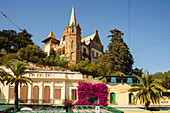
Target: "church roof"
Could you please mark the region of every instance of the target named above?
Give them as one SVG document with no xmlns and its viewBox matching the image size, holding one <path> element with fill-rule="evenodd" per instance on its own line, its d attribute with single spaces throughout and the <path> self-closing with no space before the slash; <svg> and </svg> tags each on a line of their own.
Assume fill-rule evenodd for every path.
<svg viewBox="0 0 170 113">
<path fill-rule="evenodd" d="M 51 37 L 52 38 L 57 39 L 52 31 L 51 29 L 51 31 L 47 38 Z"/>
<path fill-rule="evenodd" d="M 78 25 L 76 23 L 76 19 L 74 7 L 73 5 L 72 9 L 70 21 L 69 26 L 73 25 L 71 24 L 74 23 L 74 25 Z"/>
<path fill-rule="evenodd" d="M 93 40 L 96 34 L 95 32 L 94 34 L 93 34 L 82 39 L 81 38 L 81 42 L 85 42 L 91 40 L 89 39 Z"/>
<path fill-rule="evenodd" d="M 57 39 L 51 29 L 50 33 L 46 39 L 41 42 L 45 42 L 44 43 L 47 41 L 51 39 L 53 39 L 57 41 L 58 42 L 60 41 L 58 40 Z"/>
</svg>

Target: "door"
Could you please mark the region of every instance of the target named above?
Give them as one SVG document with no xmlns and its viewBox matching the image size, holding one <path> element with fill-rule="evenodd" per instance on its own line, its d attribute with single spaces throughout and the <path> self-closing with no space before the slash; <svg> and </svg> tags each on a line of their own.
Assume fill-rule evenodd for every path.
<svg viewBox="0 0 170 113">
<path fill-rule="evenodd" d="M 93 105 L 93 103 L 98 103 L 98 98 L 96 97 L 90 97 L 90 101 Z"/>
<path fill-rule="evenodd" d="M 115 104 L 116 102 L 116 97 L 115 93 L 110 93 L 110 102 L 111 104 Z"/>
</svg>

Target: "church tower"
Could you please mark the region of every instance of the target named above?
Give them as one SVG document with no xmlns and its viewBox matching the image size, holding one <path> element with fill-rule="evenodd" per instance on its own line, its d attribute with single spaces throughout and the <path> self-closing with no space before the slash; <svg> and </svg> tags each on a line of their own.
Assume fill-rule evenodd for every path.
<svg viewBox="0 0 170 113">
<path fill-rule="evenodd" d="M 75 13 L 74 6 L 72 8 L 71 16 L 69 25 L 67 22 L 67 26 L 65 26 L 64 32 L 61 39 L 62 42 L 65 42 L 65 53 L 68 57 L 69 55 L 70 62 L 68 63 L 73 64 L 75 64 L 79 62 L 80 62 L 81 58 L 81 29 L 79 25 L 78 23 L 77 25 Z"/>
</svg>

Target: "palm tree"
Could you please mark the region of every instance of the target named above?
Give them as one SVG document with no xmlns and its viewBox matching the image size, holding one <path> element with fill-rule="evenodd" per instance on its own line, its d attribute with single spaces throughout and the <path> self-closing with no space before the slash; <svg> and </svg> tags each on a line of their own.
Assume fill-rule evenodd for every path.
<svg viewBox="0 0 170 113">
<path fill-rule="evenodd" d="M 151 75 L 144 75 L 141 77 L 137 76 L 137 77 L 140 81 L 142 83 L 133 84 L 131 89 L 129 89 L 129 92 L 137 92 L 134 97 L 134 98 L 136 101 L 137 104 L 137 100 L 140 100 L 140 104 L 144 103 L 145 105 L 145 109 L 148 110 L 151 100 L 153 104 L 154 104 L 158 103 L 159 105 L 159 98 L 161 97 L 160 92 L 162 91 L 166 91 L 166 88 L 165 88 L 160 84 L 158 79 L 154 79 Z"/>
<path fill-rule="evenodd" d="M 2 68 L 0 68 L 0 76 L 4 77 L 3 78 L 3 81 L 6 81 L 6 85 L 10 84 L 14 84 L 15 85 L 14 90 L 14 95 L 15 101 L 14 106 L 14 110 L 17 110 L 18 108 L 18 88 L 19 84 L 23 84 L 27 85 L 27 84 L 32 82 L 32 81 L 29 77 L 23 76 L 28 73 L 28 72 L 24 70 L 28 69 L 26 64 L 20 61 L 16 60 L 12 60 L 10 61 L 6 64 L 5 63 L 5 67 L 11 70 L 12 72 L 12 74 L 11 74 L 7 72 Z"/>
</svg>

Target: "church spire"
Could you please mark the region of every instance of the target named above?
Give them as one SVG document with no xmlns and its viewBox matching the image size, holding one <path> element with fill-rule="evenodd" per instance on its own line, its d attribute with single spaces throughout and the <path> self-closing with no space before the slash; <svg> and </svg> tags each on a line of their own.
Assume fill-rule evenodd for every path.
<svg viewBox="0 0 170 113">
<path fill-rule="evenodd" d="M 56 39 L 56 38 L 52 30 L 52 27 L 50 33 L 47 38 L 51 38 L 49 37 Z"/>
<path fill-rule="evenodd" d="M 73 25 L 71 24 L 74 23 L 74 25 L 78 25 L 76 23 L 76 18 L 75 13 L 74 6 L 73 4 L 71 15 L 69 26 Z"/>
</svg>

